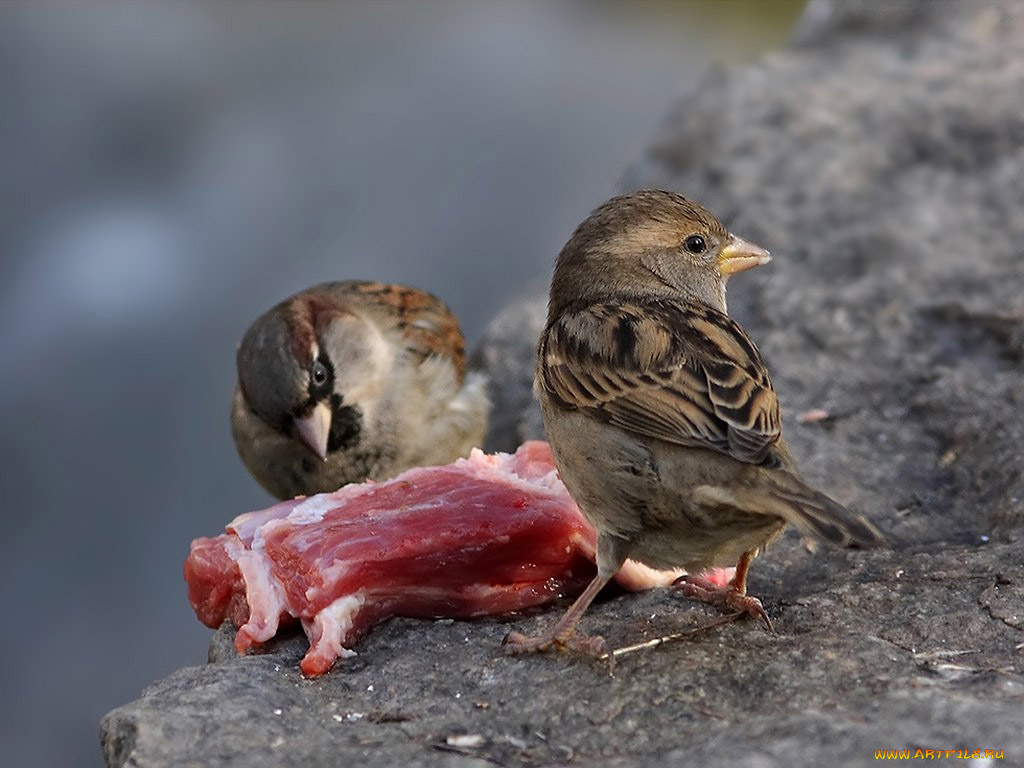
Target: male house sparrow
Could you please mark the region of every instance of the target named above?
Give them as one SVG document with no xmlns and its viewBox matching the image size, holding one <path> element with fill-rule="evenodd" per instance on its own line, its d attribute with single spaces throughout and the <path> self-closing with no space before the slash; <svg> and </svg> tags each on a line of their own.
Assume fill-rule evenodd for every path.
<svg viewBox="0 0 1024 768">
<path fill-rule="evenodd" d="M 334 490 L 347 483 L 386 479 L 412 467 L 449 463 L 483 442 L 489 408 L 482 376 L 465 374 L 464 340 L 455 316 L 439 299 L 414 288 L 370 282 L 348 281 L 319 284 L 287 299 L 258 318 L 247 331 L 237 352 L 238 381 L 232 402 L 231 429 L 241 458 L 257 481 L 274 496 L 282 499 Z"/>
<path fill-rule="evenodd" d="M 539 342 L 535 387 L 558 469 L 567 488 L 597 531 L 598 576 L 548 633 L 534 639 L 512 632 L 505 642 L 512 653 L 567 645 L 598 655 L 608 652 L 602 638 L 573 637 L 576 625 L 590 603 L 628 557 L 658 569 L 681 567 L 693 574 L 712 566 L 736 565 L 735 577 L 723 590 L 692 576 L 681 583 L 684 594 L 751 614 L 771 625 L 759 600 L 746 594 L 746 571 L 759 550 L 779 536 L 787 524 L 838 545 L 879 545 L 883 538 L 869 522 L 803 482 L 781 433 L 779 403 L 758 348 L 726 313 L 725 284 L 730 275 L 770 261 L 768 252 L 733 235 L 707 210 L 675 193 L 647 190 L 612 198 L 593 212 L 577 229 L 558 257 L 551 286 L 547 324 Z"/>
</svg>

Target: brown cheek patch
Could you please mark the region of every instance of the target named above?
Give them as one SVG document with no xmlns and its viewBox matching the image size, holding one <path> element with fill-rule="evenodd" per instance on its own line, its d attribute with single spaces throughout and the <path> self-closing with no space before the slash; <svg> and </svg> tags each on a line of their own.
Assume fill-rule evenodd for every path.
<svg viewBox="0 0 1024 768">
<path fill-rule="evenodd" d="M 292 300 L 285 308 L 285 316 L 288 327 L 292 354 L 298 360 L 306 364 L 312 362 L 311 351 L 317 344 L 317 329 L 322 328 L 339 316 L 352 314 L 339 304 L 337 300 L 328 295 L 313 292 L 304 294 Z"/>
<path fill-rule="evenodd" d="M 310 356 L 310 351 L 316 342 L 316 337 L 313 325 L 313 320 L 305 298 L 299 298 L 291 301 L 285 308 L 285 315 L 291 354 L 296 360 L 307 361 Z"/>
</svg>

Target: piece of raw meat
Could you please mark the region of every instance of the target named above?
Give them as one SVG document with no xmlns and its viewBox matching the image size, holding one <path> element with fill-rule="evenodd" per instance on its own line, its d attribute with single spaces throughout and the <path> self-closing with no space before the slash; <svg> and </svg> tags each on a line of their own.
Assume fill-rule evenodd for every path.
<svg viewBox="0 0 1024 768">
<path fill-rule="evenodd" d="M 486 455 L 479 451 L 448 466 L 412 469 L 387 482 L 350 485 L 332 493 L 292 500 L 235 518 L 220 537 L 195 539 L 184 567 L 189 599 L 200 621 L 215 629 L 227 618 L 237 627 L 236 646 L 241 652 L 274 636 L 282 622 L 299 619 L 311 645 L 300 666 L 310 677 L 326 672 L 338 657 L 351 656 L 350 646 L 371 626 L 391 616 L 466 618 L 511 612 L 577 594 L 593 578 L 595 535 L 558 478 L 548 444 L 532 440 L 512 454 Z M 669 583 L 682 572 L 658 572 L 628 561 L 617 578 L 624 587 L 636 590 Z"/>
</svg>

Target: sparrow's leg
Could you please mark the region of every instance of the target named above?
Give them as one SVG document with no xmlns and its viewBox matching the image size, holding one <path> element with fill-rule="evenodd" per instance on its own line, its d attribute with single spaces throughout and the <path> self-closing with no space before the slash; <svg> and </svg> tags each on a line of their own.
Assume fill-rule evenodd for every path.
<svg viewBox="0 0 1024 768">
<path fill-rule="evenodd" d="M 757 619 L 761 619 L 769 631 L 774 631 L 773 626 L 759 599 L 747 594 L 746 581 L 750 564 L 758 554 L 758 550 L 754 549 L 743 554 L 738 561 L 733 579 L 724 587 L 719 587 L 697 576 L 685 575 L 675 581 L 674 586 L 678 587 L 683 595 L 712 605 L 728 607 Z"/>
<path fill-rule="evenodd" d="M 597 555 L 598 573 L 583 592 L 561 618 L 548 632 L 536 637 L 529 637 L 513 631 L 508 633 L 503 642 L 507 653 L 511 654 L 546 651 L 553 647 L 566 648 L 583 652 L 596 658 L 607 656 L 611 659 L 606 642 L 599 636 L 576 635 L 575 629 L 586 610 L 600 591 L 618 571 L 626 559 L 621 540 L 599 534 L 597 545 Z"/>
</svg>

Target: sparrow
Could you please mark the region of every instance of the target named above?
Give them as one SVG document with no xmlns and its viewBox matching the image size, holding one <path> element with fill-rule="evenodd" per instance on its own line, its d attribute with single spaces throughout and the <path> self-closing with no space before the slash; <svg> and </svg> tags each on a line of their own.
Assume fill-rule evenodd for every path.
<svg viewBox="0 0 1024 768">
<path fill-rule="evenodd" d="M 237 352 L 237 380 L 231 408 L 232 432 L 240 457 L 255 479 L 271 494 L 281 499 L 332 491 L 348 483 L 388 479 L 411 467 L 451 463 L 482 443 L 490 407 L 482 374 L 465 374 L 464 339 L 456 318 L 444 303 L 426 292 L 406 286 L 357 281 L 318 284 L 283 301 L 258 318 L 247 330 Z"/>
<path fill-rule="evenodd" d="M 753 341 L 726 312 L 726 281 L 731 275 L 770 262 L 769 252 L 732 234 L 705 208 L 671 191 L 645 190 L 613 198 L 596 209 L 577 229 L 558 256 L 551 284 L 546 325 L 539 340 L 534 387 L 560 476 L 597 534 L 597 576 L 558 622 L 540 638 L 511 633 L 504 640 L 510 653 L 574 647 L 600 657 L 609 653 L 602 638 L 575 635 L 576 625 L 593 599 L 628 558 L 657 569 L 682 568 L 692 574 L 714 567 L 735 565 L 735 575 L 724 589 L 691 575 L 677 582 L 683 594 L 770 622 L 760 601 L 746 592 L 747 571 L 753 559 L 791 523 L 806 534 L 843 546 L 879 546 L 883 537 L 869 521 L 804 483 L 782 434 L 779 403 L 762 356 Z"/>
</svg>

